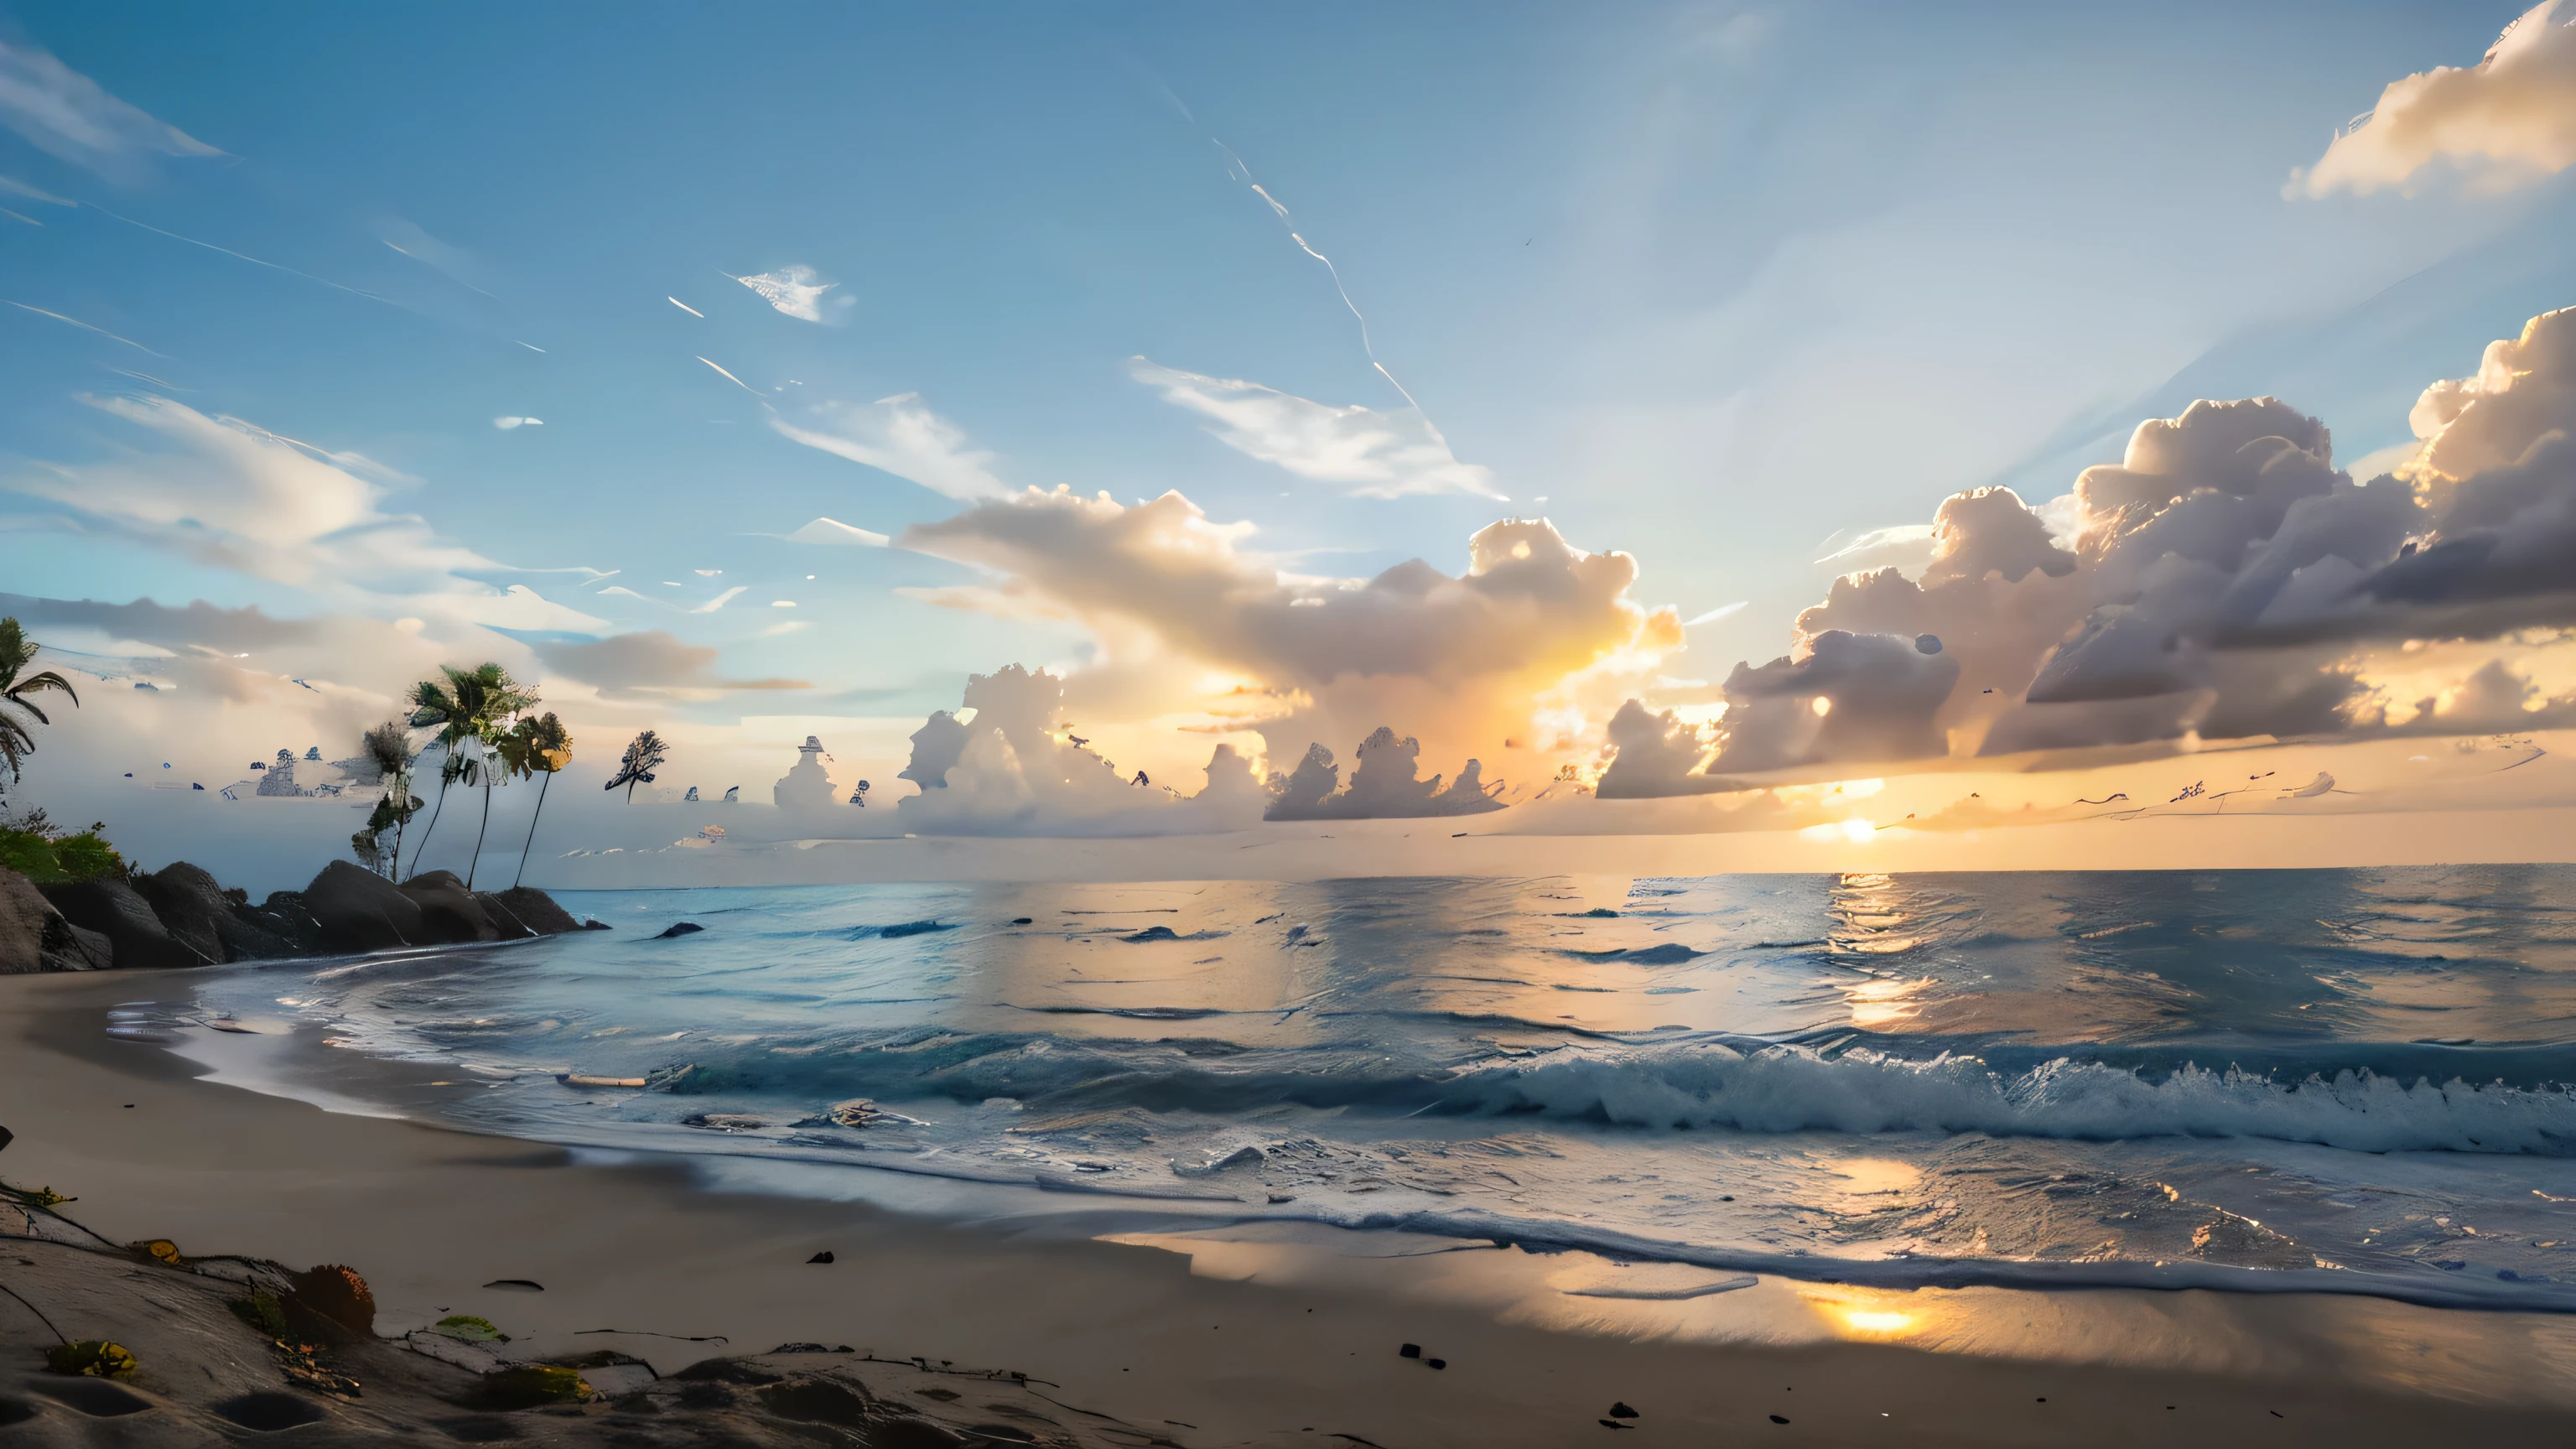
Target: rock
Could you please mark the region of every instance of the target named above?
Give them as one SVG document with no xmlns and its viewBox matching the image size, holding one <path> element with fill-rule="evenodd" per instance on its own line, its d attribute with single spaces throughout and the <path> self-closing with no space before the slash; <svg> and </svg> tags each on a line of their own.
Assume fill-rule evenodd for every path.
<svg viewBox="0 0 2576 1449">
<path fill-rule="evenodd" d="M 247 918 L 240 908 L 236 908 L 217 920 L 217 935 L 228 962 L 268 961 L 290 958 L 311 953 L 299 950 L 286 938 L 267 929 Z"/>
<path fill-rule="evenodd" d="M 587 931 L 609 930 L 614 928 L 608 924 L 593 918 L 584 918 L 580 923 L 579 929 Z"/>
<path fill-rule="evenodd" d="M 424 942 L 429 938 L 419 905 L 389 881 L 350 862 L 334 860 L 317 875 L 302 894 L 302 905 L 319 927 L 321 949 L 331 953 L 375 951 Z"/>
<path fill-rule="evenodd" d="M 0 1150 L 5 1150 L 14 1139 L 14 1134 L 4 1126 L 0 1126 Z"/>
<path fill-rule="evenodd" d="M 298 957 L 320 954 L 325 950 L 323 929 L 300 892 L 278 891 L 270 894 L 262 905 L 252 906 L 245 901 L 235 907 L 235 916 L 240 923 L 282 944 L 284 957 Z"/>
<path fill-rule="evenodd" d="M 532 933 L 540 935 L 562 934 L 591 928 L 573 917 L 543 891 L 530 887 L 518 886 L 499 893 L 495 899 L 514 917 Z"/>
<path fill-rule="evenodd" d="M 653 939 L 670 939 L 705 931 L 703 926 L 693 922 L 682 921 L 674 924 L 656 935 Z"/>
<path fill-rule="evenodd" d="M 61 971 L 111 969 L 115 964 L 113 943 L 104 934 L 71 924 L 58 916 L 66 940 L 58 948 L 49 943 L 45 969 Z"/>
<path fill-rule="evenodd" d="M 1616 1401 L 1608 1412 L 1610 1417 L 1620 1419 L 1627 1419 L 1640 1417 L 1639 1411 L 1628 1405 L 1623 1401 Z"/>
<path fill-rule="evenodd" d="M 452 872 L 441 870 L 416 876 L 400 885 L 399 891 L 420 909 L 425 934 L 415 943 L 462 944 L 500 939 L 506 934 L 483 907 L 479 898 L 466 890 L 461 879 Z"/>
<path fill-rule="evenodd" d="M 217 963 L 230 959 L 220 935 L 219 924 L 231 920 L 231 905 L 218 882 L 202 868 L 180 860 L 155 873 L 134 875 L 130 882 L 168 932 L 191 949 Z"/>
<path fill-rule="evenodd" d="M 809 1265 L 832 1265 L 836 1262 L 835 1254 L 829 1250 L 818 1252 L 807 1260 Z"/>
<path fill-rule="evenodd" d="M 23 874 L 0 868 L 0 974 L 21 974 L 50 969 L 46 958 L 54 952 L 54 940 L 67 940 L 68 927 L 60 913 Z"/>
<path fill-rule="evenodd" d="M 84 881 L 45 885 L 38 889 L 72 925 L 100 933 L 112 943 L 114 965 L 128 969 L 157 969 L 201 966 L 218 962 L 221 956 L 202 952 L 170 933 L 143 897 L 123 880 L 101 877 Z"/>
</svg>

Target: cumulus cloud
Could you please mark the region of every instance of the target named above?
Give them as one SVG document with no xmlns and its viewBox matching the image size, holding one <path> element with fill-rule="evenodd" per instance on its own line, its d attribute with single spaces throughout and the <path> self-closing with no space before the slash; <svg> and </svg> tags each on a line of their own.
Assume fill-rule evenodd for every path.
<svg viewBox="0 0 2576 1449">
<path fill-rule="evenodd" d="M 738 679 L 721 677 L 714 671 L 720 651 L 713 647 L 689 644 L 662 630 L 620 634 L 594 640 L 542 640 L 530 645 L 549 671 L 594 686 L 604 698 L 629 699 L 659 696 L 708 697 L 721 692 L 801 690 L 814 687 L 808 681 L 783 678 Z"/>
<path fill-rule="evenodd" d="M 1482 782 L 1480 761 L 1470 758 L 1453 783 L 1444 788 L 1439 773 L 1426 780 L 1419 778 L 1420 741 L 1382 726 L 1360 744 L 1348 788 L 1340 788 L 1339 770 L 1330 751 L 1313 743 L 1294 772 L 1272 774 L 1268 786 L 1270 802 L 1263 818 L 1278 821 L 1440 817 L 1483 813 L 1504 808 Z"/>
<path fill-rule="evenodd" d="M 1251 525 L 1214 523 L 1177 491 L 1138 505 L 1031 489 L 904 532 L 900 546 L 995 571 L 998 586 L 942 596 L 944 602 L 991 611 L 1045 612 L 1083 622 L 1119 656 L 1167 657 L 1233 672 L 1236 681 L 1261 686 L 1274 712 L 1246 722 L 1263 733 L 1275 761 L 1298 756 L 1313 741 L 1356 738 L 1393 719 L 1445 762 L 1578 731 L 1586 710 L 1613 708 L 1619 679 L 1649 673 L 1663 652 L 1679 646 L 1681 624 L 1670 609 L 1650 611 L 1630 597 L 1637 565 L 1627 554 L 1578 550 L 1544 520 L 1506 519 L 1471 537 L 1466 571 L 1455 578 L 1416 558 L 1367 579 L 1296 579 L 1247 546 Z"/>
<path fill-rule="evenodd" d="M 121 536 L 251 576 L 321 591 L 344 603 L 367 599 L 452 618 L 525 629 L 604 630 L 606 622 L 545 599 L 524 585 L 498 590 L 467 575 L 507 569 L 467 549 L 441 541 L 419 516 L 388 513 L 382 507 L 396 474 L 356 454 L 328 452 L 233 418 L 207 415 L 162 397 L 82 397 L 82 401 L 167 443 L 167 452 L 133 451 L 96 464 L 34 463 L 0 479 L 0 487 L 53 502 Z"/>
<path fill-rule="evenodd" d="M 954 499 L 971 500 L 1001 496 L 1010 490 L 988 470 L 994 455 L 970 446 L 962 429 L 925 406 L 917 393 L 906 393 L 867 404 L 827 403 L 814 408 L 815 426 L 800 426 L 773 415 L 771 427 L 791 440 L 912 481 Z"/>
<path fill-rule="evenodd" d="M 2345 188 L 2360 194 L 2414 185 L 2426 170 L 2441 162 L 2468 173 L 2481 190 L 2500 191 L 2556 174 L 2576 164 L 2576 7 L 2567 0 L 2544 0 L 2510 25 L 2476 66 L 2433 68 L 2389 83 L 2375 108 L 2342 131 L 2313 166 L 2293 173 L 2289 191 L 2317 198 Z"/>
<path fill-rule="evenodd" d="M 812 267 L 792 265 L 767 273 L 732 277 L 736 281 L 755 292 L 775 310 L 786 316 L 811 322 L 823 322 L 826 318 L 826 307 L 836 311 L 853 305 L 855 299 L 848 296 L 826 299 L 823 294 L 837 287 L 838 283 L 821 281 Z"/>
<path fill-rule="evenodd" d="M 0 41 L 0 122 L 45 152 L 119 180 L 135 175 L 135 163 L 146 156 L 211 157 L 225 154 L 117 97 L 44 51 Z"/>
<path fill-rule="evenodd" d="M 1359 405 L 1336 408 L 1248 381 L 1224 379 L 1162 366 L 1138 356 L 1130 361 L 1131 375 L 1159 391 L 1166 401 L 1211 420 L 1210 434 L 1241 453 L 1282 467 L 1301 478 L 1336 485 L 1357 496 L 1382 498 L 1454 492 L 1501 500 L 1487 467 L 1457 461 L 1445 437 L 1417 407 L 1382 413 Z"/>
<path fill-rule="evenodd" d="M 2545 314 L 2487 349 L 2476 376 L 2433 384 L 2411 412 L 2420 443 L 2400 473 L 2359 481 L 2336 467 L 2323 424 L 2274 398 L 2195 403 L 2178 417 L 2140 423 L 2119 463 L 2085 469 L 2068 496 L 2038 511 L 2002 488 L 1960 493 L 1941 504 L 1919 579 L 1891 567 L 1844 575 L 1795 624 L 1792 653 L 1761 667 L 1739 666 L 1726 683 L 1727 711 L 1711 738 L 1639 704 L 1616 717 L 1603 790 L 1625 795 L 1696 793 L 1726 774 L 1816 764 L 2141 744 L 2162 740 L 2465 730 L 2519 718 L 2502 707 L 2505 676 L 2491 671 L 2450 704 L 2396 700 L 2374 677 L 2377 657 L 2410 641 L 2490 639 L 2576 621 L 2576 311 Z"/>
<path fill-rule="evenodd" d="M 912 737 L 912 756 L 900 776 L 921 788 L 897 804 L 898 817 L 909 832 L 956 835 L 1150 835 L 1243 829 L 1260 819 L 1264 796 L 1249 764 L 1230 744 L 1217 745 L 1205 770 L 1205 788 L 1188 796 L 1144 778 L 1123 777 L 1115 766 L 1059 727 L 1064 685 L 1054 674 L 1013 664 L 991 675 L 971 675 L 962 700 L 965 714 L 936 711 Z"/>
</svg>

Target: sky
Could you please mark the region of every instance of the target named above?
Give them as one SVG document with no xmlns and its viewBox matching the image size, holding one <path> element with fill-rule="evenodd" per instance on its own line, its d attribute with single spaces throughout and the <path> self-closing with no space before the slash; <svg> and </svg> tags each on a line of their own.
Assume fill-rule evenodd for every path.
<svg viewBox="0 0 2576 1449">
<path fill-rule="evenodd" d="M 892 791 L 923 721 L 1008 665 L 1050 672 L 1019 739 L 968 773 L 1160 775 L 1193 794 L 1217 744 L 1258 784 L 1321 744 L 1344 772 L 1377 726 L 1420 740 L 1419 771 L 1525 792 L 1570 767 L 1586 789 L 1615 772 L 1627 699 L 1687 758 L 1642 788 L 1696 793 L 1776 770 L 1993 753 L 2177 740 L 2233 718 L 2266 735 L 2429 729 L 2438 696 L 2458 725 L 2542 725 L 2575 685 L 2544 607 L 2450 623 L 2303 624 L 2305 656 L 2256 670 L 2361 680 L 2303 714 L 2245 684 L 2241 638 L 2154 689 L 2093 660 L 2124 648 L 2108 614 L 2230 585 L 2240 559 L 2195 584 L 2074 513 L 2077 473 L 2137 459 L 2131 429 L 2209 399 L 2279 395 L 2288 409 L 2226 449 L 2283 436 L 2344 487 L 2396 468 L 2432 511 L 2344 561 L 2360 574 L 2442 540 L 2453 474 L 2419 474 L 2421 393 L 2576 296 L 2568 170 L 2576 153 L 2576 6 L 2542 4 L 2482 63 L 2523 5 L 2081 6 L 1732 5 L 650 9 L 621 15 L 486 5 L 358 11 L 85 3 L 0 9 L 0 595 L 128 695 L 49 758 L 105 776 L 168 761 L 212 786 L 279 744 L 336 756 L 436 663 L 502 660 L 566 713 L 587 766 L 646 725 L 673 738 L 681 775 L 754 793 L 809 732 Z M 1892 564 L 1925 584 L 1965 568 L 1923 536 L 1953 493 L 2002 483 L 2084 564 L 1990 603 L 1802 615 L 1848 570 Z M 1964 629 L 1945 654 L 1895 646 Z"/>
</svg>

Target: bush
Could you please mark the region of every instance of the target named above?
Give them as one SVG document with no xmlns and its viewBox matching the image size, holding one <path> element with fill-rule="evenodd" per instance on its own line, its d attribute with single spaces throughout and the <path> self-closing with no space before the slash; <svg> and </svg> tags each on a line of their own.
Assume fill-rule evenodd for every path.
<svg viewBox="0 0 2576 1449">
<path fill-rule="evenodd" d="M 130 1377 L 138 1367 L 134 1354 L 113 1341 L 83 1340 L 56 1345 L 46 1350 L 47 1365 L 53 1372 L 61 1375 L 118 1378 Z"/>
<path fill-rule="evenodd" d="M 107 876 L 122 877 L 127 866 L 117 851 L 98 833 L 98 826 L 76 834 L 63 834 L 35 821 L 32 828 L 0 828 L 0 865 L 41 884 L 65 883 Z"/>
</svg>

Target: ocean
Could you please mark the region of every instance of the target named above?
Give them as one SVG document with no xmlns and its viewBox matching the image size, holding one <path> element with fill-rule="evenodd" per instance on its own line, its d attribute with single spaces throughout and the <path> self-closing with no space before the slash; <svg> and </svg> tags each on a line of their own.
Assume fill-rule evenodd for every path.
<svg viewBox="0 0 2576 1449">
<path fill-rule="evenodd" d="M 2444 1306 L 2576 1311 L 2576 869 L 2552 866 L 2369 870 L 1489 879 L 754 888 L 564 894 L 564 904 L 615 929 L 505 946 L 224 968 L 188 977 L 193 996 L 121 1008 L 112 1031 L 177 1043 L 252 1086 L 571 1146 L 593 1154 L 688 1154 L 722 1185 L 864 1199 L 968 1220 L 1052 1218 L 1106 1230 L 1287 1220 L 1870 1285 L 2108 1285 L 2363 1293 Z M 243 1034 L 290 1034 L 332 1049 L 266 1057 L 230 1049 Z M 334 1070 L 350 1053 L 406 1064 L 399 1072 Z"/>
</svg>

